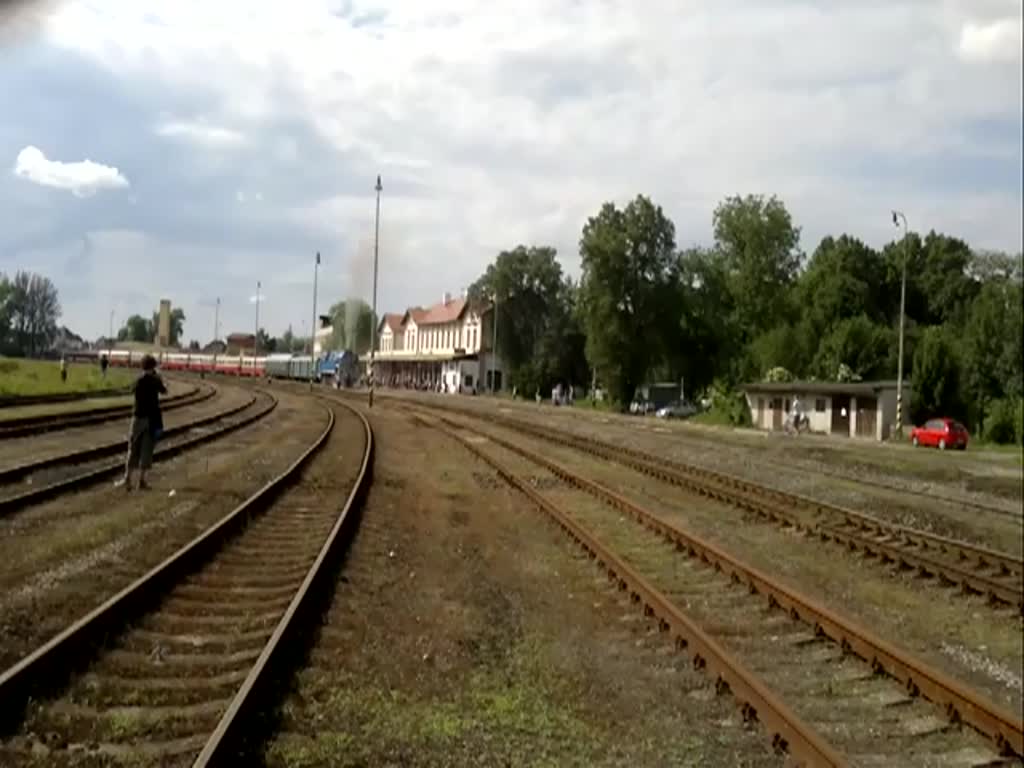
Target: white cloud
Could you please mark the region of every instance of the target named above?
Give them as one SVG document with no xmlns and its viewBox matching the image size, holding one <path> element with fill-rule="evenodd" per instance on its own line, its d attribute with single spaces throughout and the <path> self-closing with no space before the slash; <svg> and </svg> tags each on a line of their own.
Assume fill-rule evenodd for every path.
<svg viewBox="0 0 1024 768">
<path fill-rule="evenodd" d="M 714 205 L 726 195 L 750 192 L 778 193 L 803 227 L 807 249 L 825 233 L 849 231 L 879 245 L 894 237 L 886 213 L 894 206 L 905 210 L 914 229 L 950 231 L 974 243 L 1015 250 L 1021 248 L 1020 190 L 963 181 L 964 165 L 1020 165 L 1020 139 L 990 126 L 1021 126 L 1020 0 L 764 0 L 649 0 L 638 14 L 634 0 L 524 0 L 516 4 L 466 0 L 353 0 L 350 17 L 341 17 L 327 1 L 110 0 L 62 4 L 46 25 L 47 42 L 86 55 L 124 83 L 165 95 L 176 106 L 155 129 L 158 136 L 224 149 L 201 167 L 212 179 L 238 174 L 220 189 L 237 227 L 254 218 L 299 223 L 335 262 L 365 262 L 364 242 L 373 225 L 373 179 L 382 172 L 381 295 L 386 309 L 432 297 L 474 279 L 498 249 L 520 242 L 553 242 L 573 265 L 581 226 L 605 202 L 650 193 L 676 221 L 680 244 L 708 241 Z M 259 162 L 264 160 L 333 170 L 339 190 L 316 203 L 285 197 Z M 286 121 L 316 132 L 333 150 L 326 153 L 267 129 Z M 936 171 L 913 181 L 902 173 L 910 162 Z M 271 261 L 261 274 L 281 305 L 286 292 L 271 282 Z M 363 268 L 347 267 L 353 282 L 362 283 Z M 255 207 L 256 189 L 275 204 Z M 365 195 L 344 194 L 358 178 Z M 377 22 L 354 24 L 353 17 L 375 17 Z"/>
<path fill-rule="evenodd" d="M 991 23 L 967 23 L 961 33 L 959 48 L 960 53 L 965 59 L 987 61 L 1019 61 L 1021 57 L 1022 39 L 1021 17 L 1000 19 Z"/>
<path fill-rule="evenodd" d="M 205 121 L 170 121 L 160 124 L 156 129 L 157 135 L 167 138 L 181 139 L 209 147 L 226 147 L 239 146 L 245 143 L 245 136 L 238 131 L 221 126 L 210 124 Z"/>
<path fill-rule="evenodd" d="M 127 178 L 115 167 L 107 166 L 87 159 L 75 162 L 65 162 L 48 159 L 42 151 L 31 145 L 22 149 L 17 156 L 13 171 L 14 175 L 40 185 L 70 191 L 77 197 L 89 197 L 99 190 L 126 188 L 130 186 Z"/>
</svg>

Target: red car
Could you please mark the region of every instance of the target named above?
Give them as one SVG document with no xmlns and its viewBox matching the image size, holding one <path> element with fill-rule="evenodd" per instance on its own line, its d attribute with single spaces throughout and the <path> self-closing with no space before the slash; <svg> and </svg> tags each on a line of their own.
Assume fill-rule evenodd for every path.
<svg viewBox="0 0 1024 768">
<path fill-rule="evenodd" d="M 969 439 L 967 429 L 960 423 L 950 418 L 939 418 L 929 420 L 922 426 L 913 428 L 911 432 L 911 441 L 914 446 L 933 446 L 943 450 L 947 448 L 966 449 Z"/>
</svg>

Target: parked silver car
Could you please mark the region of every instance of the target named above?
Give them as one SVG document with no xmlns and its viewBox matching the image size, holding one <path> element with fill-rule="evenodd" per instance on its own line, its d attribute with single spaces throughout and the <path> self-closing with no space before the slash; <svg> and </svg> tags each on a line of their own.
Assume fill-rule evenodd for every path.
<svg viewBox="0 0 1024 768">
<path fill-rule="evenodd" d="M 677 418 L 684 419 L 696 414 L 699 410 L 693 404 L 680 401 L 676 401 L 656 410 L 655 414 L 658 418 L 671 419 Z"/>
</svg>

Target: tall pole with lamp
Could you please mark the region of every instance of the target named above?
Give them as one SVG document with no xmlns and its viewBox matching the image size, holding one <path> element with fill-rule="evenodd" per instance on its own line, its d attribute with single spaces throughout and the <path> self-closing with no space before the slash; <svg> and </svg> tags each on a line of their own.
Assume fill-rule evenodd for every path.
<svg viewBox="0 0 1024 768">
<path fill-rule="evenodd" d="M 381 176 L 378 174 L 375 187 L 376 197 L 375 230 L 372 299 L 372 320 L 369 369 L 369 407 L 373 408 L 373 401 L 375 381 L 375 354 L 377 331 L 377 294 L 378 272 L 379 240 L 380 198 L 382 190 Z"/>
<path fill-rule="evenodd" d="M 496 290 L 494 296 L 494 313 L 492 323 L 492 339 L 491 362 L 491 394 L 494 395 L 497 391 L 497 336 L 498 314 L 498 295 Z"/>
<path fill-rule="evenodd" d="M 258 354 L 259 348 L 259 312 L 261 295 L 261 283 L 259 280 L 257 284 L 255 322 L 254 349 L 254 356 Z"/>
<path fill-rule="evenodd" d="M 902 219 L 904 231 L 904 250 L 902 268 L 898 349 L 897 391 L 896 400 L 896 432 L 898 437 L 902 437 L 903 429 L 902 402 L 904 351 L 905 308 L 907 264 L 909 253 L 909 231 L 906 218 L 902 212 L 893 210 L 892 215 L 893 224 L 898 227 L 900 218 Z"/>
<path fill-rule="evenodd" d="M 313 387 L 315 358 L 315 340 L 316 328 L 317 296 L 318 268 L 320 264 L 320 254 L 318 250 L 315 257 L 314 274 L 313 299 L 313 311 L 310 342 L 311 363 L 309 377 L 309 387 L 311 391 Z"/>
<path fill-rule="evenodd" d="M 216 344 L 219 338 L 219 314 L 221 299 L 217 296 L 215 304 L 215 318 L 213 340 L 212 346 L 213 352 L 213 357 L 212 366 L 214 373 L 216 370 L 217 347 Z"/>
</svg>

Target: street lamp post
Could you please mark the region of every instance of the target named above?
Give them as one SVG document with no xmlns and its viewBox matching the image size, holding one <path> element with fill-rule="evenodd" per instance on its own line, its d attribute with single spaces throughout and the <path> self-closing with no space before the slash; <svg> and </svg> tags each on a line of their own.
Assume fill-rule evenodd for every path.
<svg viewBox="0 0 1024 768">
<path fill-rule="evenodd" d="M 259 340 L 258 336 L 259 330 L 259 314 L 260 302 L 261 282 L 258 280 L 257 285 L 255 318 L 254 350 L 254 356 L 259 353 Z"/>
<path fill-rule="evenodd" d="M 904 251 L 902 267 L 898 351 L 897 392 L 896 399 L 896 431 L 898 437 L 902 437 L 903 428 L 902 407 L 902 399 L 904 352 L 904 338 L 906 283 L 907 264 L 909 253 L 909 232 L 906 217 L 902 212 L 892 210 L 892 216 L 893 224 L 898 227 L 900 218 L 902 219 L 904 231 Z"/>
<path fill-rule="evenodd" d="M 315 354 L 316 313 L 317 311 L 317 292 L 318 270 L 320 263 L 320 254 L 318 250 L 315 257 L 314 274 L 313 299 L 313 311 L 310 342 L 310 346 L 311 362 L 309 378 L 309 387 L 311 391 L 313 387 Z"/>
<path fill-rule="evenodd" d="M 373 408 L 373 400 L 375 380 L 375 354 L 377 331 L 377 294 L 378 272 L 379 240 L 380 198 L 382 190 L 381 176 L 378 174 L 375 187 L 376 197 L 375 230 L 372 301 L 372 321 L 369 370 L 369 407 Z"/>
<path fill-rule="evenodd" d="M 213 341 L 212 340 L 213 358 L 212 365 L 215 373 L 216 369 L 217 346 L 215 345 L 219 338 L 219 323 L 220 297 L 217 296 L 215 306 L 215 317 Z"/>
<path fill-rule="evenodd" d="M 494 294 L 494 314 L 492 324 L 491 376 L 491 394 L 494 395 L 497 391 L 496 380 L 497 382 L 497 335 L 498 313 L 498 296 L 496 291 Z"/>
<path fill-rule="evenodd" d="M 115 311 L 113 308 L 110 312 L 109 321 L 108 344 L 108 355 L 112 347 L 114 341 L 113 334 L 113 328 Z"/>
</svg>

